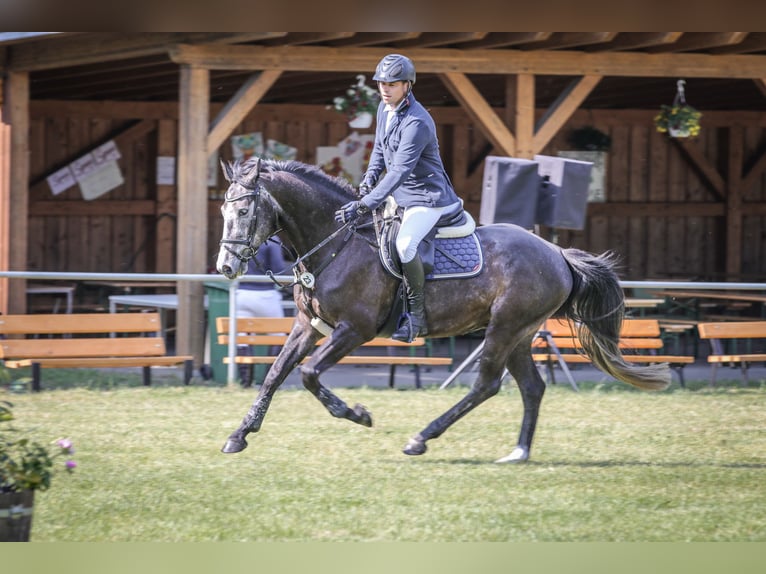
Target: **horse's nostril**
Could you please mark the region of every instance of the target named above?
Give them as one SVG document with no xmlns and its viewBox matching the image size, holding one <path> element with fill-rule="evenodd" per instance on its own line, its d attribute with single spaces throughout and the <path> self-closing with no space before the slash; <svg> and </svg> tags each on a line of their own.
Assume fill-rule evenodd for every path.
<svg viewBox="0 0 766 574">
<path fill-rule="evenodd" d="M 231 266 L 225 265 L 221 267 L 221 272 L 224 276 L 229 277 L 231 276 L 232 272 Z"/>
</svg>

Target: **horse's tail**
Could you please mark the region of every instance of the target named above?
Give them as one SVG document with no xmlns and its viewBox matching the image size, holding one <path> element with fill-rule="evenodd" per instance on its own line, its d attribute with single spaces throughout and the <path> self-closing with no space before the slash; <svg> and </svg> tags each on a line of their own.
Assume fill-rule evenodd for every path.
<svg viewBox="0 0 766 574">
<path fill-rule="evenodd" d="M 630 363 L 625 360 L 619 348 L 620 331 L 624 315 L 624 294 L 615 270 L 617 259 L 611 252 L 598 256 L 576 249 L 562 249 L 563 256 L 573 272 L 574 286 L 568 300 L 560 311 L 577 325 L 577 334 L 584 351 L 598 368 L 618 380 L 645 390 L 663 390 L 669 386 L 671 379 L 669 366 L 665 364 L 643 365 Z"/>
</svg>

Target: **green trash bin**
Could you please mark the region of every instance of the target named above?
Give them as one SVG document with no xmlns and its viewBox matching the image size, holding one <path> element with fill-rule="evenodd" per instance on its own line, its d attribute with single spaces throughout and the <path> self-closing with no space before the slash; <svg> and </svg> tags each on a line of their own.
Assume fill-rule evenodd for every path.
<svg viewBox="0 0 766 574">
<path fill-rule="evenodd" d="M 227 317 L 229 314 L 229 296 L 228 283 L 209 282 L 204 284 L 208 302 L 207 317 L 210 351 L 210 365 L 212 372 L 212 377 L 216 382 L 225 384 L 227 381 L 228 366 L 222 361 L 228 354 L 228 345 L 222 345 L 217 342 L 216 320 L 219 317 Z"/>
<path fill-rule="evenodd" d="M 205 284 L 205 290 L 208 300 L 208 329 L 210 345 L 210 364 L 212 379 L 218 383 L 226 384 L 228 376 L 228 365 L 223 362 L 224 358 L 228 356 L 228 345 L 217 343 L 218 335 L 216 327 L 216 318 L 229 316 L 229 283 L 210 282 Z M 269 365 L 253 365 L 249 383 L 256 384 L 263 383 Z M 251 346 L 248 351 L 251 355 L 266 355 L 267 347 Z M 235 369 L 235 377 L 240 378 L 240 369 Z"/>
</svg>

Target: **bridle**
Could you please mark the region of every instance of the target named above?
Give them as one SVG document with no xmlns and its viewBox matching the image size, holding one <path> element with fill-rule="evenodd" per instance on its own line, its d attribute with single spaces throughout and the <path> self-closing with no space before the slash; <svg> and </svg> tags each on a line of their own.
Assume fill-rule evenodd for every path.
<svg viewBox="0 0 766 574">
<path fill-rule="evenodd" d="M 223 200 L 227 203 L 231 203 L 245 199 L 254 201 L 252 208 L 252 214 L 248 228 L 247 237 L 244 239 L 221 239 L 219 245 L 233 256 L 240 260 L 242 263 L 246 263 L 256 255 L 258 249 L 253 249 L 252 244 L 256 228 L 257 220 L 258 206 L 263 188 L 256 180 L 255 185 L 239 181 L 233 182 L 242 188 L 243 192 L 238 194 L 230 193 L 228 189 Z M 237 251 L 229 247 L 229 245 L 244 245 L 243 250 Z"/>
</svg>

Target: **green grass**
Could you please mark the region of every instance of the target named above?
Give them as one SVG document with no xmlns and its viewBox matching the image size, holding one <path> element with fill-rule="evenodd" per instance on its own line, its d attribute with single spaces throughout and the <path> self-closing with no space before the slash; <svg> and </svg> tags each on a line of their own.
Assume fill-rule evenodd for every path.
<svg viewBox="0 0 766 574">
<path fill-rule="evenodd" d="M 260 432 L 249 437 L 250 447 L 238 455 L 222 455 L 219 449 L 251 404 L 255 391 L 236 388 L 167 385 L 147 388 L 119 385 L 118 374 L 109 384 L 17 395 L 0 392 L 0 397 L 14 401 L 18 427 L 31 429 L 37 439 L 73 438 L 79 467 L 72 476 L 56 475 L 51 490 L 37 494 L 32 541 L 766 541 L 766 422 L 766 390 L 762 385 L 745 389 L 735 386 L 651 394 L 612 384 L 582 385 L 579 394 L 564 385 L 551 387 L 545 397 L 530 463 L 500 466 L 492 461 L 511 452 L 517 438 L 522 408 L 518 391 L 511 385 L 432 442 L 426 455 L 410 458 L 400 453 L 408 438 L 462 397 L 466 388 L 414 390 L 336 389 L 345 402 L 365 404 L 372 412 L 375 426 L 370 429 L 332 418 L 306 390 L 279 390 Z"/>
</svg>

